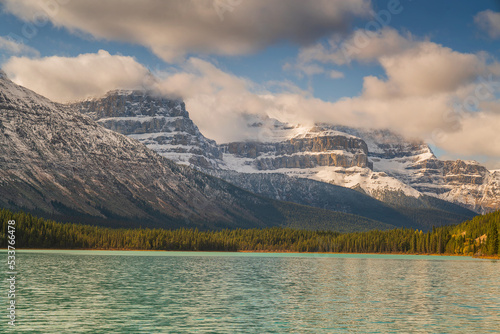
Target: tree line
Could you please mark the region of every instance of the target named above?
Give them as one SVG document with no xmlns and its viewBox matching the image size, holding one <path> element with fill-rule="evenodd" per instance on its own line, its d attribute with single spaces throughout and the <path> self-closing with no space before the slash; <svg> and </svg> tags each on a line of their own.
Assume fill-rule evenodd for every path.
<svg viewBox="0 0 500 334">
<path fill-rule="evenodd" d="M 499 254 L 499 243 L 500 211 L 476 217 L 460 224 L 438 227 L 426 232 L 409 228 L 401 228 L 383 231 L 375 230 L 366 232 L 346 233 L 306 230 L 278 227 L 259 229 L 242 229 L 210 231 L 201 231 L 197 229 L 182 228 L 173 230 L 167 229 L 118 229 L 71 223 L 61 223 L 33 216 L 29 213 L 10 211 L 3 208 L 0 212 L 0 220 L 2 224 L 2 233 L 0 237 L 0 247 L 7 248 L 7 224 L 9 220 L 16 220 L 16 246 L 22 248 L 85 249 L 171 250 L 184 251 L 257 251 L 294 252 L 327 252 L 372 253 L 436 254 L 495 255 Z"/>
</svg>

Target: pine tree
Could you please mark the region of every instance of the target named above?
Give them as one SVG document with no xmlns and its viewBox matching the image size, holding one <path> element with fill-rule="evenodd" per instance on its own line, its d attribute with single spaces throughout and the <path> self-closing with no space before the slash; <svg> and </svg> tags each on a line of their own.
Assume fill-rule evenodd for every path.
<svg viewBox="0 0 500 334">
<path fill-rule="evenodd" d="M 487 254 L 490 255 L 494 255 L 498 254 L 498 245 L 499 241 L 498 234 L 498 228 L 496 222 L 491 222 L 490 224 L 490 228 L 487 235 Z"/>
</svg>

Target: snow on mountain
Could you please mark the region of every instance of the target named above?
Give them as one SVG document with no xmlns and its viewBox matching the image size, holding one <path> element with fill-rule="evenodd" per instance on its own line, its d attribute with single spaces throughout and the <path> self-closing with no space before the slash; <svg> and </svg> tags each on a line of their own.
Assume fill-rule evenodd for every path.
<svg viewBox="0 0 500 334">
<path fill-rule="evenodd" d="M 307 178 L 359 190 L 379 199 L 383 199 L 385 192 L 402 192 L 405 196 L 420 197 L 421 193 L 410 186 L 389 175 L 382 170 L 374 170 L 373 163 L 369 158 L 371 153 L 366 141 L 357 136 L 355 130 L 347 131 L 347 128 L 336 128 L 322 124 L 310 127 L 293 126 L 275 121 L 271 132 L 279 134 L 275 136 L 269 135 L 270 140 L 266 142 L 246 142 L 230 143 L 221 145 L 224 153 L 223 157 L 224 163 L 221 167 L 244 173 L 279 173 L 294 177 Z M 380 153 L 384 152 L 377 141 L 371 140 L 369 145 Z"/>
<path fill-rule="evenodd" d="M 373 171 L 383 172 L 425 195 L 432 196 L 454 203 L 462 205 L 479 213 L 491 211 L 500 208 L 499 195 L 500 197 L 499 175 L 488 170 L 475 161 L 444 161 L 437 159 L 428 146 L 420 141 L 409 141 L 398 135 L 382 130 L 364 130 L 343 128 L 349 133 L 354 133 L 367 142 L 368 147 L 372 149 L 369 153 L 369 158 L 373 163 Z"/>
<path fill-rule="evenodd" d="M 183 101 L 161 97 L 149 92 L 139 91 L 117 90 L 110 92 L 101 98 L 90 99 L 71 105 L 76 110 L 86 114 L 107 128 L 126 135 L 139 141 L 163 156 L 184 165 L 194 165 L 206 168 L 214 168 L 221 162 L 222 154 L 215 142 L 204 137 L 190 118 Z"/>
<path fill-rule="evenodd" d="M 474 161 L 442 161 L 436 158 L 429 146 L 418 140 L 410 141 L 388 130 L 378 130 L 360 129 L 324 124 L 308 127 L 303 127 L 275 122 L 272 131 L 279 133 L 277 137 L 267 134 L 275 149 L 269 150 L 262 149 L 252 157 L 227 148 L 245 146 L 266 147 L 268 143 L 255 144 L 245 143 L 236 143 L 224 144 L 224 166 L 232 170 L 247 173 L 266 173 L 270 170 L 262 167 L 261 160 L 277 160 L 281 157 L 285 157 L 289 160 L 298 155 L 309 157 L 309 164 L 286 164 L 285 168 L 276 168 L 271 171 L 291 176 L 312 179 L 362 191 L 379 200 L 387 201 L 391 193 L 397 193 L 416 198 L 426 195 L 431 196 L 464 206 L 479 213 L 500 209 L 500 173 L 489 171 Z M 294 143 L 305 138 L 313 139 L 317 142 L 328 142 L 331 146 L 325 145 L 318 150 L 307 148 L 303 151 L 291 154 L 284 153 L 278 149 L 276 137 L 283 143 Z M 340 137 L 354 141 L 362 141 L 357 152 L 350 146 L 339 146 Z M 290 130 L 296 128 L 302 129 L 299 134 Z M 357 154 L 357 163 L 353 163 L 353 158 Z M 326 155 L 329 159 L 317 159 Z M 359 164 L 361 155 L 364 163 Z"/>
</svg>

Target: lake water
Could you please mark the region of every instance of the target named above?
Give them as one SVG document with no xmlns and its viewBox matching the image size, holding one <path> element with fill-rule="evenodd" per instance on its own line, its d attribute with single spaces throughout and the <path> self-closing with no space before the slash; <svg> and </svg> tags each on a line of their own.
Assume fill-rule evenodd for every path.
<svg viewBox="0 0 500 334">
<path fill-rule="evenodd" d="M 7 326 L 6 293 L 0 295 L 1 314 L 0 333 L 180 333 L 187 332 L 210 333 L 385 333 L 389 332 L 438 333 L 500 333 L 500 262 L 462 257 L 367 255 L 156 252 L 96 251 L 18 251 L 17 256 L 18 268 L 16 303 L 18 324 L 14 330 Z M 3 280 L 3 290 L 8 291 L 7 282 Z M 0 255 L 6 259 L 7 254 L 3 250 Z"/>
</svg>

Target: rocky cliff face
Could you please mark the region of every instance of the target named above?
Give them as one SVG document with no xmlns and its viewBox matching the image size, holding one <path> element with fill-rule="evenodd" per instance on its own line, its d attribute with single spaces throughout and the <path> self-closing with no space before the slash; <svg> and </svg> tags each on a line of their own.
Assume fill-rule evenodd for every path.
<svg viewBox="0 0 500 334">
<path fill-rule="evenodd" d="M 437 159 L 430 149 L 425 143 L 418 141 L 409 141 L 397 135 L 379 130 L 372 131 L 343 128 L 348 133 L 356 133 L 361 138 L 366 141 L 369 148 L 369 159 L 373 162 L 374 170 L 382 172 L 403 182 L 422 194 L 436 197 L 454 203 L 458 204 L 480 213 L 489 212 L 500 209 L 500 190 L 499 186 L 500 180 L 497 172 L 491 172 L 475 161 L 445 161 Z M 334 127 L 339 131 L 339 127 Z"/>
<path fill-rule="evenodd" d="M 222 152 L 218 147 L 215 142 L 204 137 L 190 118 L 183 101 L 156 96 L 151 92 L 118 90 L 109 92 L 106 96 L 76 103 L 71 106 L 74 110 L 88 115 L 94 120 L 109 129 L 128 136 L 139 141 L 148 147 L 153 149 L 161 155 L 182 164 L 199 166 L 205 168 L 215 168 L 222 158 Z"/>
<path fill-rule="evenodd" d="M 458 203 L 467 207 L 479 213 L 491 212 L 500 208 L 500 173 L 496 172 L 491 172 L 481 165 L 474 161 L 464 161 L 460 160 L 452 161 L 441 161 L 433 157 L 408 166 L 408 170 L 414 172 L 405 178 L 416 189 L 422 192 L 454 203 Z"/>
<path fill-rule="evenodd" d="M 405 196 L 418 197 L 422 194 L 411 187 L 381 171 L 375 171 L 370 156 L 370 148 L 366 141 L 356 135 L 354 129 L 352 134 L 347 132 L 342 128 L 337 128 L 323 124 L 319 124 L 315 126 L 303 126 L 286 124 L 275 121 L 269 129 L 270 133 L 262 142 L 249 142 L 231 143 L 222 145 L 224 152 L 223 158 L 224 162 L 223 168 L 245 173 L 264 173 L 273 172 L 280 173 L 293 177 L 307 178 L 358 190 L 380 200 L 387 200 L 387 193 L 400 192 Z M 264 120 L 258 123 L 252 118 L 252 127 L 256 124 L 263 126 L 271 122 Z M 392 148 L 393 154 L 399 153 L 396 148 Z"/>
<path fill-rule="evenodd" d="M 247 173 L 256 173 L 270 171 L 281 173 L 289 176 L 307 178 L 358 190 L 384 202 L 396 204 L 403 202 L 416 204 L 410 199 L 431 196 L 466 207 L 478 213 L 489 212 L 500 208 L 500 186 L 499 172 L 491 172 L 476 162 L 470 161 L 444 161 L 437 159 L 427 144 L 417 140 L 411 141 L 387 130 L 369 130 L 322 124 L 298 130 L 300 127 L 287 124 L 279 126 L 274 125 L 271 129 L 278 135 L 263 143 L 232 143 L 224 146 L 224 162 L 230 169 Z M 291 150 L 289 146 L 298 141 L 305 141 L 296 151 Z"/>
<path fill-rule="evenodd" d="M 292 138 L 283 142 L 273 143 L 247 142 L 238 142 L 221 145 L 223 150 L 226 154 L 231 154 L 236 158 L 247 158 L 254 159 L 253 165 L 259 170 L 274 170 L 284 168 L 311 168 L 319 166 L 364 167 L 373 167 L 367 158 L 368 151 L 365 143 L 357 138 L 335 135 L 325 135 L 324 136 L 300 138 Z"/>
</svg>

